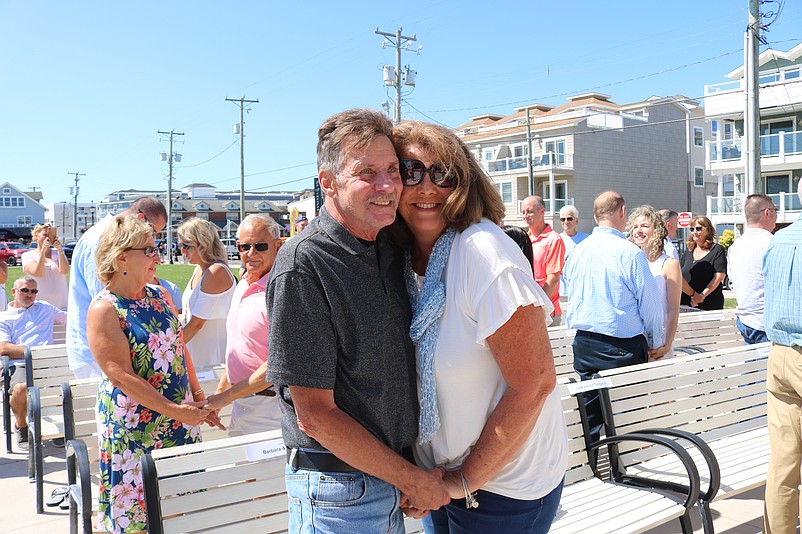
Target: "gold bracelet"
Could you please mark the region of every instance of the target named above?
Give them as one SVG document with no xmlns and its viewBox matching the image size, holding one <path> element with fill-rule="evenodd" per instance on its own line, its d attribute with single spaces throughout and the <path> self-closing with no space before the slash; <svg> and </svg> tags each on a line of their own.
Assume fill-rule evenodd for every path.
<svg viewBox="0 0 802 534">
<path fill-rule="evenodd" d="M 204 390 L 201 388 L 198 389 L 193 391 L 192 392 L 193 397 L 194 397 L 200 394 L 204 394 Z"/>
</svg>

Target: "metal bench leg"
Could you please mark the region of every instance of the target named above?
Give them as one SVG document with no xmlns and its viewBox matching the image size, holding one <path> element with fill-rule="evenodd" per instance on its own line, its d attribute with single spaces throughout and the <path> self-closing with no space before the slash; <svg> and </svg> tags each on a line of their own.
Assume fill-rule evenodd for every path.
<svg viewBox="0 0 802 534">
<path fill-rule="evenodd" d="M 688 510 L 684 515 L 679 518 L 681 524 L 682 534 L 693 534 L 694 530 L 692 524 Z"/>
<path fill-rule="evenodd" d="M 704 534 L 714 534 L 713 519 L 711 513 L 710 506 L 710 502 L 706 500 L 700 500 L 699 503 L 700 514 L 702 522 L 703 530 Z"/>
</svg>

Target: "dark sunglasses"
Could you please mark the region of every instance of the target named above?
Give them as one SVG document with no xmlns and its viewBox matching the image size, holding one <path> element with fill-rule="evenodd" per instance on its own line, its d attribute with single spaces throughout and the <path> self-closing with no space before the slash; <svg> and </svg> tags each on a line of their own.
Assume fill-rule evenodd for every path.
<svg viewBox="0 0 802 534">
<path fill-rule="evenodd" d="M 571 222 L 575 219 L 572 217 L 561 217 L 559 220 L 562 222 Z"/>
<path fill-rule="evenodd" d="M 145 255 L 151 257 L 155 257 L 158 253 L 158 249 L 155 247 L 146 246 L 148 247 L 129 248 L 124 250 L 126 251 L 139 250 L 143 251 Z"/>
<path fill-rule="evenodd" d="M 703 231 L 706 227 L 702 226 L 698 226 L 694 227 L 691 227 L 690 230 L 692 231 L 699 232 Z"/>
<path fill-rule="evenodd" d="M 192 246 L 192 245 L 185 243 L 179 243 L 178 245 L 180 249 L 185 250 L 189 250 Z"/>
<path fill-rule="evenodd" d="M 428 173 L 432 182 L 438 187 L 447 188 L 455 187 L 455 177 L 439 166 L 434 162 L 428 169 L 423 162 L 413 159 L 402 159 L 400 162 L 400 172 L 402 180 L 404 186 L 415 186 L 419 184 L 423 181 L 424 176 Z"/>
<path fill-rule="evenodd" d="M 269 248 L 269 243 L 265 242 L 261 242 L 253 244 L 247 243 L 243 243 L 237 242 L 236 246 L 239 252 L 245 252 L 250 251 L 252 247 L 258 252 L 266 252 Z"/>
<path fill-rule="evenodd" d="M 20 288 L 16 290 L 24 293 L 38 294 L 39 290 L 37 289 Z"/>
</svg>

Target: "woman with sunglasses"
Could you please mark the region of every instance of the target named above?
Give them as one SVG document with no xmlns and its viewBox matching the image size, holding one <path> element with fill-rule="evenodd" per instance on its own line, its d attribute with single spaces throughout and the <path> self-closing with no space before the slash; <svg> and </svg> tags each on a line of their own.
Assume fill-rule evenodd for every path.
<svg viewBox="0 0 802 534">
<path fill-rule="evenodd" d="M 423 518 L 426 533 L 486 532 L 547 533 L 558 507 L 566 461 L 567 441 L 546 325 L 553 309 L 550 300 L 533 280 L 531 269 L 520 249 L 498 226 L 505 210 L 499 194 L 462 141 L 450 130 L 431 124 L 410 121 L 397 126 L 393 132 L 403 184 L 396 223 L 389 229 L 401 246 L 406 246 L 405 277 L 413 314 L 410 334 L 416 347 L 420 409 L 419 434 L 414 453 L 417 463 L 426 468 L 440 468 L 452 497 L 451 503 Z M 407 509 L 409 514 L 420 515 L 426 511 Z"/>
<path fill-rule="evenodd" d="M 141 455 L 152 450 L 200 441 L 199 425 L 205 420 L 216 420 L 214 413 L 203 407 L 206 401 L 198 394 L 200 386 L 191 361 L 184 352 L 179 319 L 171 310 L 161 290 L 151 286 L 159 260 L 152 227 L 139 218 L 113 218 L 101 235 L 96 253 L 96 274 L 105 287 L 90 305 L 87 316 L 87 336 L 89 347 L 103 373 L 98 392 L 96 414 L 99 431 L 100 481 L 99 504 L 96 528 L 110 532 L 141 532 L 147 530 L 146 512 L 142 498 Z"/>
<path fill-rule="evenodd" d="M 182 296 L 184 340 L 195 364 L 198 369 L 225 363 L 225 350 L 227 337 L 226 320 L 236 286 L 236 281 L 227 264 L 227 253 L 215 225 L 205 220 L 193 217 L 182 222 L 177 231 L 181 251 L 188 263 L 197 265 Z"/>
<path fill-rule="evenodd" d="M 692 220 L 690 228 L 691 233 L 687 243 L 687 248 L 680 260 L 683 278 L 681 304 L 704 310 L 718 310 L 724 308 L 724 300 L 722 284 L 726 275 L 727 269 L 726 250 L 720 245 L 715 243 L 716 233 L 710 220 L 704 216 L 698 216 Z"/>
<path fill-rule="evenodd" d="M 656 279 L 660 299 L 664 302 L 665 320 L 663 346 L 649 351 L 649 360 L 656 360 L 673 356 L 673 341 L 677 330 L 682 282 L 682 275 L 678 261 L 671 257 L 665 252 L 664 244 L 667 233 L 664 219 L 651 205 L 638 206 L 633 210 L 628 220 L 629 234 L 629 240 L 636 244 L 646 255 L 652 275 Z"/>
</svg>

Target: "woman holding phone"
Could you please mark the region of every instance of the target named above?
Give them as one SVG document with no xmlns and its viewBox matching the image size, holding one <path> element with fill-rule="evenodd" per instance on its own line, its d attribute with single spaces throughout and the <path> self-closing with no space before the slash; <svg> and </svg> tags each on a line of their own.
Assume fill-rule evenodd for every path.
<svg viewBox="0 0 802 534">
<path fill-rule="evenodd" d="M 68 299 L 68 286 L 66 276 L 69 272 L 70 266 L 61 244 L 56 234 L 56 228 L 45 224 L 37 224 L 32 231 L 32 237 L 38 246 L 22 254 L 21 259 L 24 272 L 36 279 L 39 292 L 38 300 L 46 301 L 62 310 L 66 310 Z"/>
</svg>

